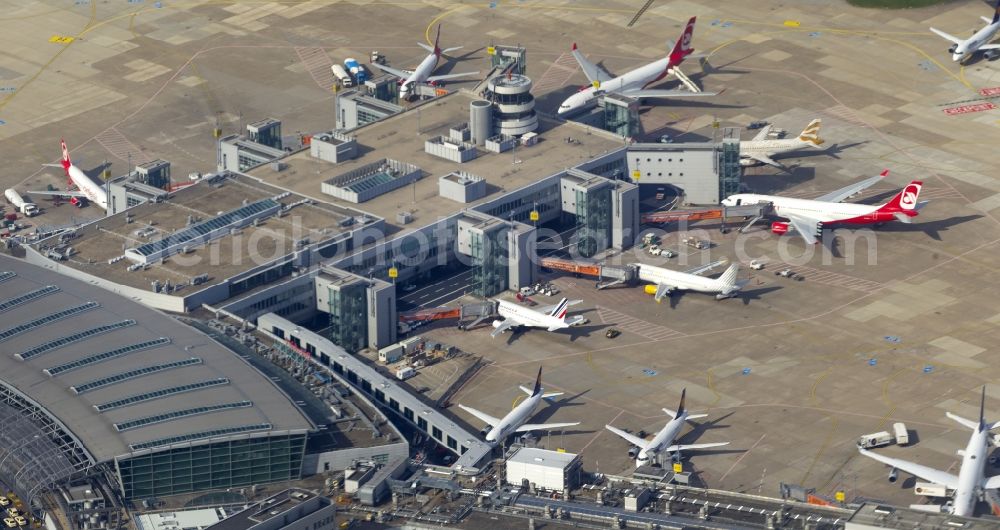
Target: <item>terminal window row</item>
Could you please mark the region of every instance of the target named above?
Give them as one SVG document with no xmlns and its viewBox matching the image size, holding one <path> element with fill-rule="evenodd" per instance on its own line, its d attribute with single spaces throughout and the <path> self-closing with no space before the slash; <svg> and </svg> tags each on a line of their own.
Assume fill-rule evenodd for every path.
<svg viewBox="0 0 1000 530">
<path fill-rule="evenodd" d="M 0 274 L 0 283 L 16 277 L 16 273 L 15 273 L 11 271 L 6 271 L 1 273 Z"/>
<path fill-rule="evenodd" d="M 89 310 L 98 307 L 99 303 L 91 301 L 78 306 L 71 307 L 39 318 L 23 324 L 8 329 L 0 333 L 0 342 L 33 329 Z"/>
<path fill-rule="evenodd" d="M 114 425 L 119 432 L 192 416 L 227 410 L 252 407 L 253 403 L 247 400 L 243 401 L 217 404 L 191 408 L 183 410 L 174 411 L 118 423 Z"/>
<path fill-rule="evenodd" d="M 82 331 L 47 342 L 15 355 L 22 360 L 26 360 L 49 351 L 111 331 L 135 325 L 136 321 L 130 319 L 119 322 L 100 326 Z"/>
<path fill-rule="evenodd" d="M 64 364 L 44 369 L 43 371 L 50 376 L 55 376 L 70 371 L 109 360 L 143 350 L 159 347 L 170 343 L 171 339 L 162 337 L 153 340 L 132 344 L 97 354 L 86 357 Z"/>
<path fill-rule="evenodd" d="M 679 157 L 678 162 L 683 163 L 684 159 Z M 663 162 L 663 158 L 659 158 L 658 157 L 657 162 Z M 667 159 L 668 163 L 673 161 L 672 157 Z M 646 158 L 647 162 L 651 162 L 651 158 Z M 636 162 L 638 163 L 639 160 L 637 158 Z"/>
<path fill-rule="evenodd" d="M 0 312 L 4 312 L 18 306 L 29 302 L 35 299 L 51 294 L 60 290 L 58 286 L 51 285 L 38 289 L 34 290 L 19 296 L 0 303 Z"/>
<path fill-rule="evenodd" d="M 272 429 L 272 424 L 267 423 L 244 425 L 220 428 L 211 430 L 185 434 L 153 440 L 129 445 L 133 451 L 168 445 L 183 442 L 210 438 L 232 434 L 260 431 L 267 431 Z"/>
<path fill-rule="evenodd" d="M 78 395 L 95 389 L 151 374 L 171 369 L 200 364 L 203 361 L 199 358 L 190 358 L 188 359 L 155 365 L 148 366 L 134 370 L 124 372 L 78 385 L 69 388 Z"/>
<path fill-rule="evenodd" d="M 102 404 L 94 406 L 99 412 L 102 412 L 143 402 L 164 397 L 197 390 L 229 384 L 230 380 L 227 378 L 218 378 L 204 381 L 160 389 L 155 391 L 135 395 Z"/>
</svg>

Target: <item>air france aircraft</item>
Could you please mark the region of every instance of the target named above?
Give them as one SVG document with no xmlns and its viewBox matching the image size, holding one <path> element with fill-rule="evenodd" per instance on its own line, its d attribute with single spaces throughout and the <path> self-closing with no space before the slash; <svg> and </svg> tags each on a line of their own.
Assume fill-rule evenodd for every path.
<svg viewBox="0 0 1000 530">
<path fill-rule="evenodd" d="M 611 93 L 637 98 L 652 98 L 714 96 L 715 92 L 702 92 L 678 67 L 694 51 L 691 44 L 696 17 L 692 17 L 688 22 L 680 40 L 674 45 L 670 54 L 666 57 L 628 72 L 618 77 L 614 77 L 602 68 L 586 59 L 574 43 L 572 47 L 572 53 L 591 84 L 565 100 L 558 109 L 558 114 L 572 113 L 593 106 L 600 95 Z M 673 75 L 691 91 L 647 89 L 648 87 L 669 75 Z"/>
<path fill-rule="evenodd" d="M 982 497 L 984 490 L 1000 488 L 1000 476 L 985 477 L 985 467 L 990 440 L 990 430 L 1000 426 L 1000 422 L 987 423 L 984 418 L 985 386 L 982 393 L 979 421 L 968 420 L 948 412 L 946 416 L 973 431 L 966 448 L 957 452 L 962 458 L 958 476 L 905 460 L 889 457 L 860 448 L 860 454 L 879 461 L 892 467 L 889 474 L 889 482 L 896 482 L 898 469 L 922 479 L 946 487 L 954 492 L 953 501 L 949 509 L 950 513 L 960 516 L 973 516 L 976 504 Z"/>
<path fill-rule="evenodd" d="M 543 328 L 549 331 L 555 331 L 573 326 L 583 321 L 583 317 L 578 315 L 567 320 L 567 314 L 569 306 L 577 304 L 582 300 L 570 300 L 563 298 L 558 304 L 541 308 L 536 310 L 525 307 L 513 302 L 498 300 L 498 314 L 504 319 L 494 321 L 491 336 L 494 338 L 505 331 L 520 327 L 526 327 Z"/>
<path fill-rule="evenodd" d="M 636 467 L 649 465 L 653 459 L 661 453 L 677 453 L 688 450 L 697 449 L 704 449 L 728 445 L 728 442 L 697 444 L 673 444 L 683 428 L 685 421 L 705 417 L 705 414 L 689 414 L 685 407 L 686 388 L 682 393 L 678 411 L 673 411 L 666 408 L 662 409 L 665 413 L 672 417 L 650 442 L 609 425 L 605 425 L 607 429 L 632 444 L 628 455 L 635 458 Z"/>
<path fill-rule="evenodd" d="M 776 221 L 771 224 L 771 232 L 781 235 L 794 230 L 809 244 L 818 243 L 824 228 L 837 225 L 863 225 L 876 224 L 895 220 L 909 224 L 927 202 L 917 202 L 922 185 L 922 181 L 912 181 L 900 192 L 887 202 L 880 205 L 870 205 L 840 202 L 870 187 L 888 175 L 888 169 L 879 175 L 811 200 L 758 194 L 735 194 L 721 201 L 725 206 L 733 206 L 762 203 L 771 203 L 776 217 L 788 218 L 788 222 Z"/>
<path fill-rule="evenodd" d="M 482 431 L 487 442 L 495 444 L 503 441 L 508 435 L 519 432 L 528 432 L 536 430 L 551 430 L 579 425 L 579 422 L 565 423 L 533 424 L 526 423 L 534 413 L 536 407 L 544 399 L 548 399 L 564 394 L 560 392 L 545 393 L 541 385 L 542 368 L 540 366 L 533 389 L 529 389 L 523 385 L 518 387 L 529 396 L 502 418 L 498 419 L 476 409 L 459 404 L 460 408 L 488 424 Z"/>
</svg>

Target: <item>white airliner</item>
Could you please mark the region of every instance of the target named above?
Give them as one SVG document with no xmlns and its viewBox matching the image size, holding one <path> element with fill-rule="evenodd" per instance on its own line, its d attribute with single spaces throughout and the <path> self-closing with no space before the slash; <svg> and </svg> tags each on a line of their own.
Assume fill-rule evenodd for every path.
<svg viewBox="0 0 1000 530">
<path fill-rule="evenodd" d="M 994 15 L 992 19 L 980 17 L 987 25 L 978 31 L 969 38 L 964 40 L 932 27 L 929 29 L 943 38 L 952 42 L 953 46 L 949 48 L 954 62 L 961 62 L 973 55 L 978 51 L 985 51 L 985 57 L 990 60 L 1000 55 L 1000 44 L 989 44 L 994 38 L 1000 28 L 1000 0 L 994 7 Z"/>
<path fill-rule="evenodd" d="M 683 389 L 678 411 L 673 411 L 666 408 L 661 409 L 673 418 L 649 441 L 623 431 L 607 424 L 606 429 L 623 438 L 633 446 L 629 451 L 629 456 L 635 458 L 636 467 L 649 465 L 654 458 L 663 452 L 672 453 L 695 449 L 704 449 L 728 445 L 729 442 L 678 445 L 674 443 L 684 426 L 685 421 L 705 417 L 705 414 L 689 414 L 685 407 L 685 397 L 686 389 Z"/>
<path fill-rule="evenodd" d="M 988 423 L 984 420 L 985 392 L 984 386 L 978 422 L 966 419 L 950 413 L 945 413 L 948 417 L 973 431 L 965 450 L 959 450 L 958 454 L 963 457 L 958 476 L 905 460 L 893 458 L 859 448 L 861 454 L 884 463 L 892 467 L 889 476 L 890 482 L 895 482 L 897 475 L 897 469 L 904 471 L 924 480 L 946 487 L 954 492 L 953 501 L 949 510 L 953 515 L 973 517 L 976 504 L 982 497 L 984 490 L 1000 488 L 1000 476 L 985 477 L 984 473 L 990 436 L 990 430 L 1000 426 L 1000 422 Z"/>
<path fill-rule="evenodd" d="M 459 46 L 442 50 L 438 45 L 440 36 L 440 25 L 438 25 L 436 38 L 433 48 L 423 43 L 416 43 L 431 53 L 422 60 L 414 70 L 404 70 L 382 65 L 378 65 L 377 67 L 398 77 L 402 80 L 400 87 L 399 97 L 404 100 L 414 95 L 410 92 L 415 89 L 415 85 L 425 83 L 435 85 L 440 81 L 456 78 L 478 75 L 479 71 L 455 74 L 431 75 L 436 68 L 442 55 L 463 48 Z"/>
<path fill-rule="evenodd" d="M 579 425 L 579 422 L 565 423 L 531 424 L 525 423 L 534 413 L 535 408 L 542 400 L 562 395 L 562 392 L 556 392 L 544 393 L 541 384 L 542 369 L 540 366 L 533 390 L 522 385 L 518 387 L 529 396 L 522 401 L 509 413 L 500 419 L 491 416 L 478 410 L 459 404 L 460 408 L 487 423 L 487 427 L 482 430 L 486 441 L 494 444 L 504 441 L 508 435 L 518 432 L 528 432 L 536 430 L 551 430 Z"/>
<path fill-rule="evenodd" d="M 752 140 L 740 142 L 740 165 L 744 167 L 765 164 L 784 169 L 784 166 L 772 159 L 772 156 L 786 153 L 804 148 L 815 148 L 820 146 L 824 141 L 818 137 L 821 124 L 821 119 L 815 119 L 806 127 L 798 137 L 786 139 L 768 139 L 772 126 L 769 124 L 762 128 Z"/>
<path fill-rule="evenodd" d="M 578 315 L 568 319 L 566 318 L 569 306 L 579 304 L 581 300 L 568 301 L 565 297 L 557 304 L 536 309 L 531 309 L 510 301 L 498 300 L 498 313 L 504 320 L 494 320 L 491 335 L 494 338 L 505 331 L 520 327 L 526 327 L 543 328 L 549 331 L 555 331 L 573 326 L 583 321 L 583 317 Z"/>
<path fill-rule="evenodd" d="M 71 162 L 67 146 L 64 140 L 61 142 L 62 154 L 61 164 L 44 164 L 45 166 L 60 167 L 64 169 L 70 185 L 76 187 L 78 191 L 28 191 L 28 195 L 45 195 L 63 197 L 70 197 L 70 202 L 75 205 L 82 199 L 88 200 L 105 210 L 108 209 L 107 191 L 104 184 L 93 179 L 82 170 Z"/>
<path fill-rule="evenodd" d="M 661 267 L 644 264 L 638 264 L 639 268 L 638 276 L 640 281 L 649 282 L 656 285 L 654 299 L 659 303 L 665 297 L 670 296 L 675 290 L 688 290 L 706 293 L 715 293 L 718 300 L 734 297 L 750 280 L 736 280 L 739 268 L 738 263 L 733 263 L 722 275 L 714 279 L 700 275 L 724 263 L 724 259 L 711 263 L 685 271 L 677 271 Z"/>
<path fill-rule="evenodd" d="M 591 84 L 565 100 L 558 109 L 559 114 L 571 113 L 593 106 L 596 102 L 598 96 L 611 93 L 637 98 L 659 98 L 674 97 L 715 96 L 715 92 L 703 92 L 678 68 L 684 59 L 692 54 L 691 41 L 696 17 L 692 17 L 688 22 L 680 39 L 667 57 L 633 70 L 618 77 L 613 76 L 601 67 L 587 60 L 573 43 L 572 53 Z M 691 91 L 646 89 L 648 86 L 661 80 L 669 75 L 673 75 Z"/>
<path fill-rule="evenodd" d="M 771 232 L 781 235 L 794 230 L 809 244 L 818 243 L 824 228 L 839 225 L 865 225 L 882 223 L 895 220 L 909 224 L 928 201 L 918 202 L 922 181 L 912 181 L 899 193 L 886 203 L 879 205 L 870 205 L 840 202 L 872 186 L 888 175 L 888 169 L 879 175 L 811 200 L 758 194 L 735 194 L 723 200 L 722 204 L 729 206 L 763 203 L 772 203 L 774 216 L 788 218 L 788 222 L 775 221 L 771 225 Z"/>
</svg>

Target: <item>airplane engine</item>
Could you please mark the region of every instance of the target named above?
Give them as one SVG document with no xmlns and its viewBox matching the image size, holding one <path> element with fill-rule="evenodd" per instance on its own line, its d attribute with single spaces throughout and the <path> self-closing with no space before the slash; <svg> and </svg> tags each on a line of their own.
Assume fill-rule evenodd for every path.
<svg viewBox="0 0 1000 530">
<path fill-rule="evenodd" d="M 788 223 L 782 222 L 772 222 L 771 229 L 772 233 L 779 235 L 783 235 L 789 232 L 790 227 Z"/>
<path fill-rule="evenodd" d="M 986 50 L 988 51 L 984 52 L 984 57 L 988 60 L 992 60 L 996 58 L 1000 53 L 996 50 Z"/>
<path fill-rule="evenodd" d="M 492 430 L 492 426 L 491 426 L 487 424 L 480 430 L 480 434 L 484 436 L 485 436 Z"/>
<path fill-rule="evenodd" d="M 495 320 L 491 323 L 494 328 L 498 328 L 501 326 L 502 322 L 501 320 Z"/>
<path fill-rule="evenodd" d="M 948 50 L 949 53 L 953 54 L 957 48 L 957 44 L 953 44 Z"/>
<path fill-rule="evenodd" d="M 888 481 L 891 483 L 895 483 L 898 479 L 898 471 L 894 468 L 892 468 L 889 473 L 888 477 Z"/>
<path fill-rule="evenodd" d="M 634 446 L 631 446 L 628 451 L 628 455 L 630 459 L 635 459 L 637 456 L 640 450 L 638 447 Z"/>
<path fill-rule="evenodd" d="M 757 165 L 758 163 L 756 160 L 748 158 L 744 158 L 740 159 L 739 164 L 742 167 L 749 167 Z"/>
</svg>

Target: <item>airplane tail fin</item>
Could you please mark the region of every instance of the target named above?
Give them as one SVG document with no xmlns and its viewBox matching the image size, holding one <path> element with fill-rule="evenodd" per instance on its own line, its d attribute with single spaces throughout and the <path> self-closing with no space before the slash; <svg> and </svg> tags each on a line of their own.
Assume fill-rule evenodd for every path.
<svg viewBox="0 0 1000 530">
<path fill-rule="evenodd" d="M 729 268 L 717 279 L 722 285 L 730 288 L 736 285 L 737 283 L 736 279 L 739 271 L 739 267 L 738 263 L 734 263 L 729 266 Z"/>
<path fill-rule="evenodd" d="M 567 313 L 568 312 L 569 302 L 567 298 L 562 298 L 558 304 L 554 307 L 550 313 L 550 316 L 553 316 L 561 320 L 564 320 Z"/>
<path fill-rule="evenodd" d="M 694 50 L 691 46 L 691 42 L 693 37 L 693 32 L 696 21 L 696 17 L 691 17 L 687 23 L 680 39 L 674 45 L 669 56 L 668 64 L 668 68 L 681 64 L 686 57 L 691 54 Z"/>
<path fill-rule="evenodd" d="M 994 6 L 994 15 L 992 19 L 992 24 L 996 24 L 1000 19 L 1000 0 L 997 0 L 997 1 Z"/>
<path fill-rule="evenodd" d="M 821 125 L 821 119 L 814 119 L 805 128 L 798 137 L 798 141 L 817 147 L 825 142 L 819 136 L 819 132 Z"/>
<path fill-rule="evenodd" d="M 532 396 L 540 394 L 541 390 L 541 385 L 542 367 L 540 366 L 533 389 Z"/>
<path fill-rule="evenodd" d="M 682 391 L 682 395 L 677 409 L 675 413 L 675 418 L 681 417 L 686 411 L 685 407 L 686 393 L 686 387 Z"/>
<path fill-rule="evenodd" d="M 978 431 L 982 431 L 987 428 L 987 424 L 984 417 L 985 401 L 985 384 L 982 389 L 980 410 L 979 419 Z M 1000 0 L 997 1 L 1000 2 Z"/>
<path fill-rule="evenodd" d="M 442 52 L 440 46 L 439 48 L 439 44 L 441 25 L 438 23 L 436 37 L 434 43 L 434 48 L 433 53 L 438 56 L 440 56 Z"/>
<path fill-rule="evenodd" d="M 61 140 L 62 158 L 61 165 L 66 172 L 67 176 L 69 175 L 69 169 L 72 164 L 67 146 L 65 140 Z"/>
<path fill-rule="evenodd" d="M 918 215 L 918 199 L 920 191 L 922 187 L 922 181 L 911 181 L 905 188 L 886 203 L 879 207 L 878 211 L 891 213 L 908 217 L 913 217 Z"/>
</svg>

